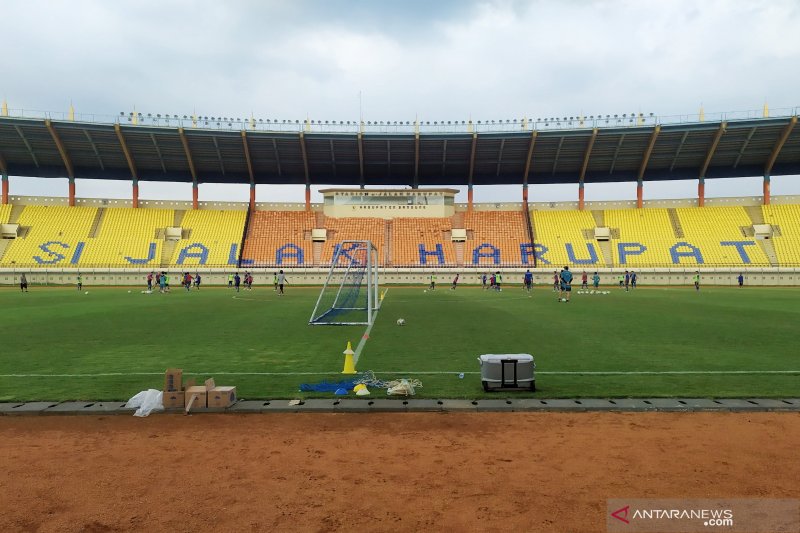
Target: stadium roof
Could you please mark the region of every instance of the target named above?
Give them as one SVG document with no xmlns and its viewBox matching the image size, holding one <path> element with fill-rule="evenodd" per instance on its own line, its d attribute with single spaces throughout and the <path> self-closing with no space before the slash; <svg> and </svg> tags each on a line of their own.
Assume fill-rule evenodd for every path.
<svg viewBox="0 0 800 533">
<path fill-rule="evenodd" d="M 222 130 L 198 127 L 183 127 L 149 124 L 98 123 L 0 116 L 0 171 L 14 176 L 59 177 L 149 181 L 370 186 L 401 185 L 419 186 L 513 184 L 560 183 L 630 181 L 661 180 L 800 174 L 800 130 L 796 116 L 673 124 L 650 124 L 621 127 L 581 127 L 552 130 L 537 124 L 518 126 L 518 131 L 494 132 L 326 132 L 298 126 L 298 131 L 265 131 L 241 122 L 241 129 Z"/>
</svg>

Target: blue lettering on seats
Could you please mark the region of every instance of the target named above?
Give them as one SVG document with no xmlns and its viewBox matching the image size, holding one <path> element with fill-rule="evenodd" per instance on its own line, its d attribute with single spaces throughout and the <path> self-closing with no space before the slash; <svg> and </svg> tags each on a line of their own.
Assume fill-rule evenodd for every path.
<svg viewBox="0 0 800 533">
<path fill-rule="evenodd" d="M 755 241 L 721 241 L 720 244 L 722 246 L 734 246 L 737 250 L 741 259 L 744 264 L 750 264 L 751 262 L 749 257 L 744 248 L 746 246 L 752 246 L 756 245 Z"/>
<path fill-rule="evenodd" d="M 178 258 L 176 263 L 179 265 L 183 265 L 186 259 L 193 258 L 198 258 L 198 265 L 203 265 L 207 264 L 209 249 L 200 243 L 193 243 L 180 250 Z M 235 260 L 233 264 L 236 264 Z M 232 249 L 232 251 L 236 251 Z"/>
<path fill-rule="evenodd" d="M 152 241 L 149 245 L 148 254 L 147 258 L 142 259 L 140 258 L 133 258 L 129 256 L 125 256 L 124 259 L 130 263 L 140 265 L 146 264 L 154 260 L 156 256 L 157 244 Z"/>
<path fill-rule="evenodd" d="M 619 264 L 623 265 L 627 264 L 627 256 L 633 256 L 642 255 L 647 250 L 646 246 L 640 243 L 632 242 L 622 242 L 618 243 L 618 250 Z"/>
<path fill-rule="evenodd" d="M 59 241 L 49 241 L 38 246 L 42 251 L 49 255 L 49 259 L 45 259 L 40 256 L 33 256 L 33 259 L 39 264 L 54 264 L 62 261 L 66 256 L 49 248 L 52 246 L 56 246 L 65 249 L 69 249 L 69 245 Z"/>
<path fill-rule="evenodd" d="M 426 250 L 425 245 L 421 244 L 418 245 L 419 255 L 419 263 L 423 265 L 427 264 L 427 260 L 428 256 L 433 256 L 438 258 L 438 265 L 444 265 L 445 261 L 443 249 L 442 244 L 438 243 L 436 245 L 436 249 L 431 251 Z"/>
<path fill-rule="evenodd" d="M 71 259 L 70 263 L 74 265 L 79 263 L 80 259 L 85 248 L 86 243 L 81 241 L 77 243 L 75 250 Z"/>
<path fill-rule="evenodd" d="M 493 264 L 497 265 L 500 264 L 500 250 L 496 247 L 488 243 L 482 243 L 473 250 L 473 259 L 472 263 L 476 265 L 480 264 L 480 258 L 485 257 L 493 258 Z"/>
<path fill-rule="evenodd" d="M 304 264 L 304 253 L 302 248 L 292 243 L 287 243 L 276 250 L 275 262 L 280 266 L 283 262 L 284 258 L 295 258 L 296 264 L 300 265 Z"/>
<path fill-rule="evenodd" d="M 581 265 L 590 265 L 598 263 L 598 256 L 594 244 L 590 242 L 585 242 L 586 246 L 589 253 L 589 259 L 576 259 L 572 243 L 565 243 L 566 250 L 569 260 L 572 264 Z"/>
<path fill-rule="evenodd" d="M 686 242 L 678 242 L 670 248 L 670 253 L 674 264 L 680 264 L 680 257 L 694 257 L 697 264 L 705 264 L 700 249 Z M 679 250 L 679 248 L 688 248 L 688 250 Z"/>
</svg>

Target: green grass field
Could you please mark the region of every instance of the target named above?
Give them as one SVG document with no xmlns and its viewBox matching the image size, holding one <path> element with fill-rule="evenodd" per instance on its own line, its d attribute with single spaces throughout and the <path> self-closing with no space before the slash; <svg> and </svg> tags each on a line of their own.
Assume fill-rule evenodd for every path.
<svg viewBox="0 0 800 533">
<path fill-rule="evenodd" d="M 609 295 L 573 295 L 573 303 L 559 304 L 549 288 L 535 287 L 532 297 L 516 287 L 496 293 L 468 287 L 424 293 L 422 288 L 391 287 L 358 364 L 358 371 L 374 370 L 381 379 L 412 377 L 423 381 L 420 397 L 484 398 L 476 357 L 484 353 L 531 353 L 536 357 L 538 397 L 625 397 L 630 396 L 787 397 L 800 395 L 800 289 L 704 287 L 700 294 L 689 288 L 640 288 L 630 294 L 612 288 Z M 307 322 L 319 289 L 290 287 L 283 298 L 263 286 L 235 296 L 230 289 L 209 287 L 189 294 L 176 288 L 170 295 L 142 295 L 139 288 L 87 288 L 89 295 L 73 289 L 35 287 L 26 295 L 10 288 L 0 289 L 0 400 L 123 400 L 146 388 L 162 388 L 164 369 L 175 366 L 199 380 L 213 376 L 218 384 L 238 385 L 241 398 L 304 397 L 298 390 L 299 383 L 342 378 L 343 351 L 348 340 L 356 346 L 365 329 L 360 326 L 307 326 Z M 501 392 L 490 397 L 525 396 L 531 393 Z M 398 317 L 406 318 L 406 327 L 395 325 Z"/>
</svg>

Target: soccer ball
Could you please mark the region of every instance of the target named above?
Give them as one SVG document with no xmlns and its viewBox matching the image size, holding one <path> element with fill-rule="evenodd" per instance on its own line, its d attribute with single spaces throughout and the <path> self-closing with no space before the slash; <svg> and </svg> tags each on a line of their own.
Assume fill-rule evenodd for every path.
<svg viewBox="0 0 800 533">
<path fill-rule="evenodd" d="M 84 293 L 88 295 L 90 293 L 87 291 Z"/>
<path fill-rule="evenodd" d="M 132 291 L 130 290 L 128 291 L 129 295 Z"/>
<path fill-rule="evenodd" d="M 398 318 L 396 322 L 398 326 L 404 326 L 405 324 L 405 320 L 402 318 Z"/>
<path fill-rule="evenodd" d="M 424 289 L 424 292 L 427 293 L 428 292 L 427 289 Z"/>
</svg>

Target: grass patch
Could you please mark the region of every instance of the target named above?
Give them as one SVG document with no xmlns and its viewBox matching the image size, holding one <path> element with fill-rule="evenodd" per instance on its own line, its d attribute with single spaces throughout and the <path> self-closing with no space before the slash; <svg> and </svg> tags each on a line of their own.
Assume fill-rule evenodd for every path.
<svg viewBox="0 0 800 533">
<path fill-rule="evenodd" d="M 796 356 L 800 333 L 796 326 L 800 318 L 797 289 L 705 287 L 699 294 L 689 288 L 640 288 L 630 294 L 612 288 L 609 295 L 574 295 L 571 304 L 558 303 L 549 288 L 537 287 L 531 296 L 515 287 L 496 293 L 468 287 L 424 293 L 421 288 L 391 287 L 357 367 L 375 370 L 380 378 L 415 377 L 423 381 L 420 397 L 441 398 L 503 397 L 511 393 L 483 393 L 476 358 L 483 353 L 531 353 L 536 357 L 538 397 L 624 397 L 628 396 L 785 397 L 800 395 L 800 362 Z M 34 288 L 28 295 L 9 288 L 0 290 L 0 400 L 123 400 L 146 388 L 161 388 L 164 368 L 177 367 L 199 378 L 215 376 L 217 383 L 238 385 L 241 398 L 313 397 L 331 395 L 298 393 L 299 383 L 341 378 L 342 353 L 348 340 L 356 345 L 365 327 L 306 325 L 319 289 L 290 287 L 283 298 L 264 286 L 237 294 L 226 288 L 209 287 L 199 291 L 144 295 L 137 289 L 88 287 L 89 295 L 71 288 Z M 792 374 L 676 374 L 608 375 L 563 374 L 559 372 L 710 371 L 796 371 Z M 116 374 L 120 375 L 57 377 L 61 374 Z M 400 316 L 407 321 L 403 328 L 394 323 Z"/>
</svg>

